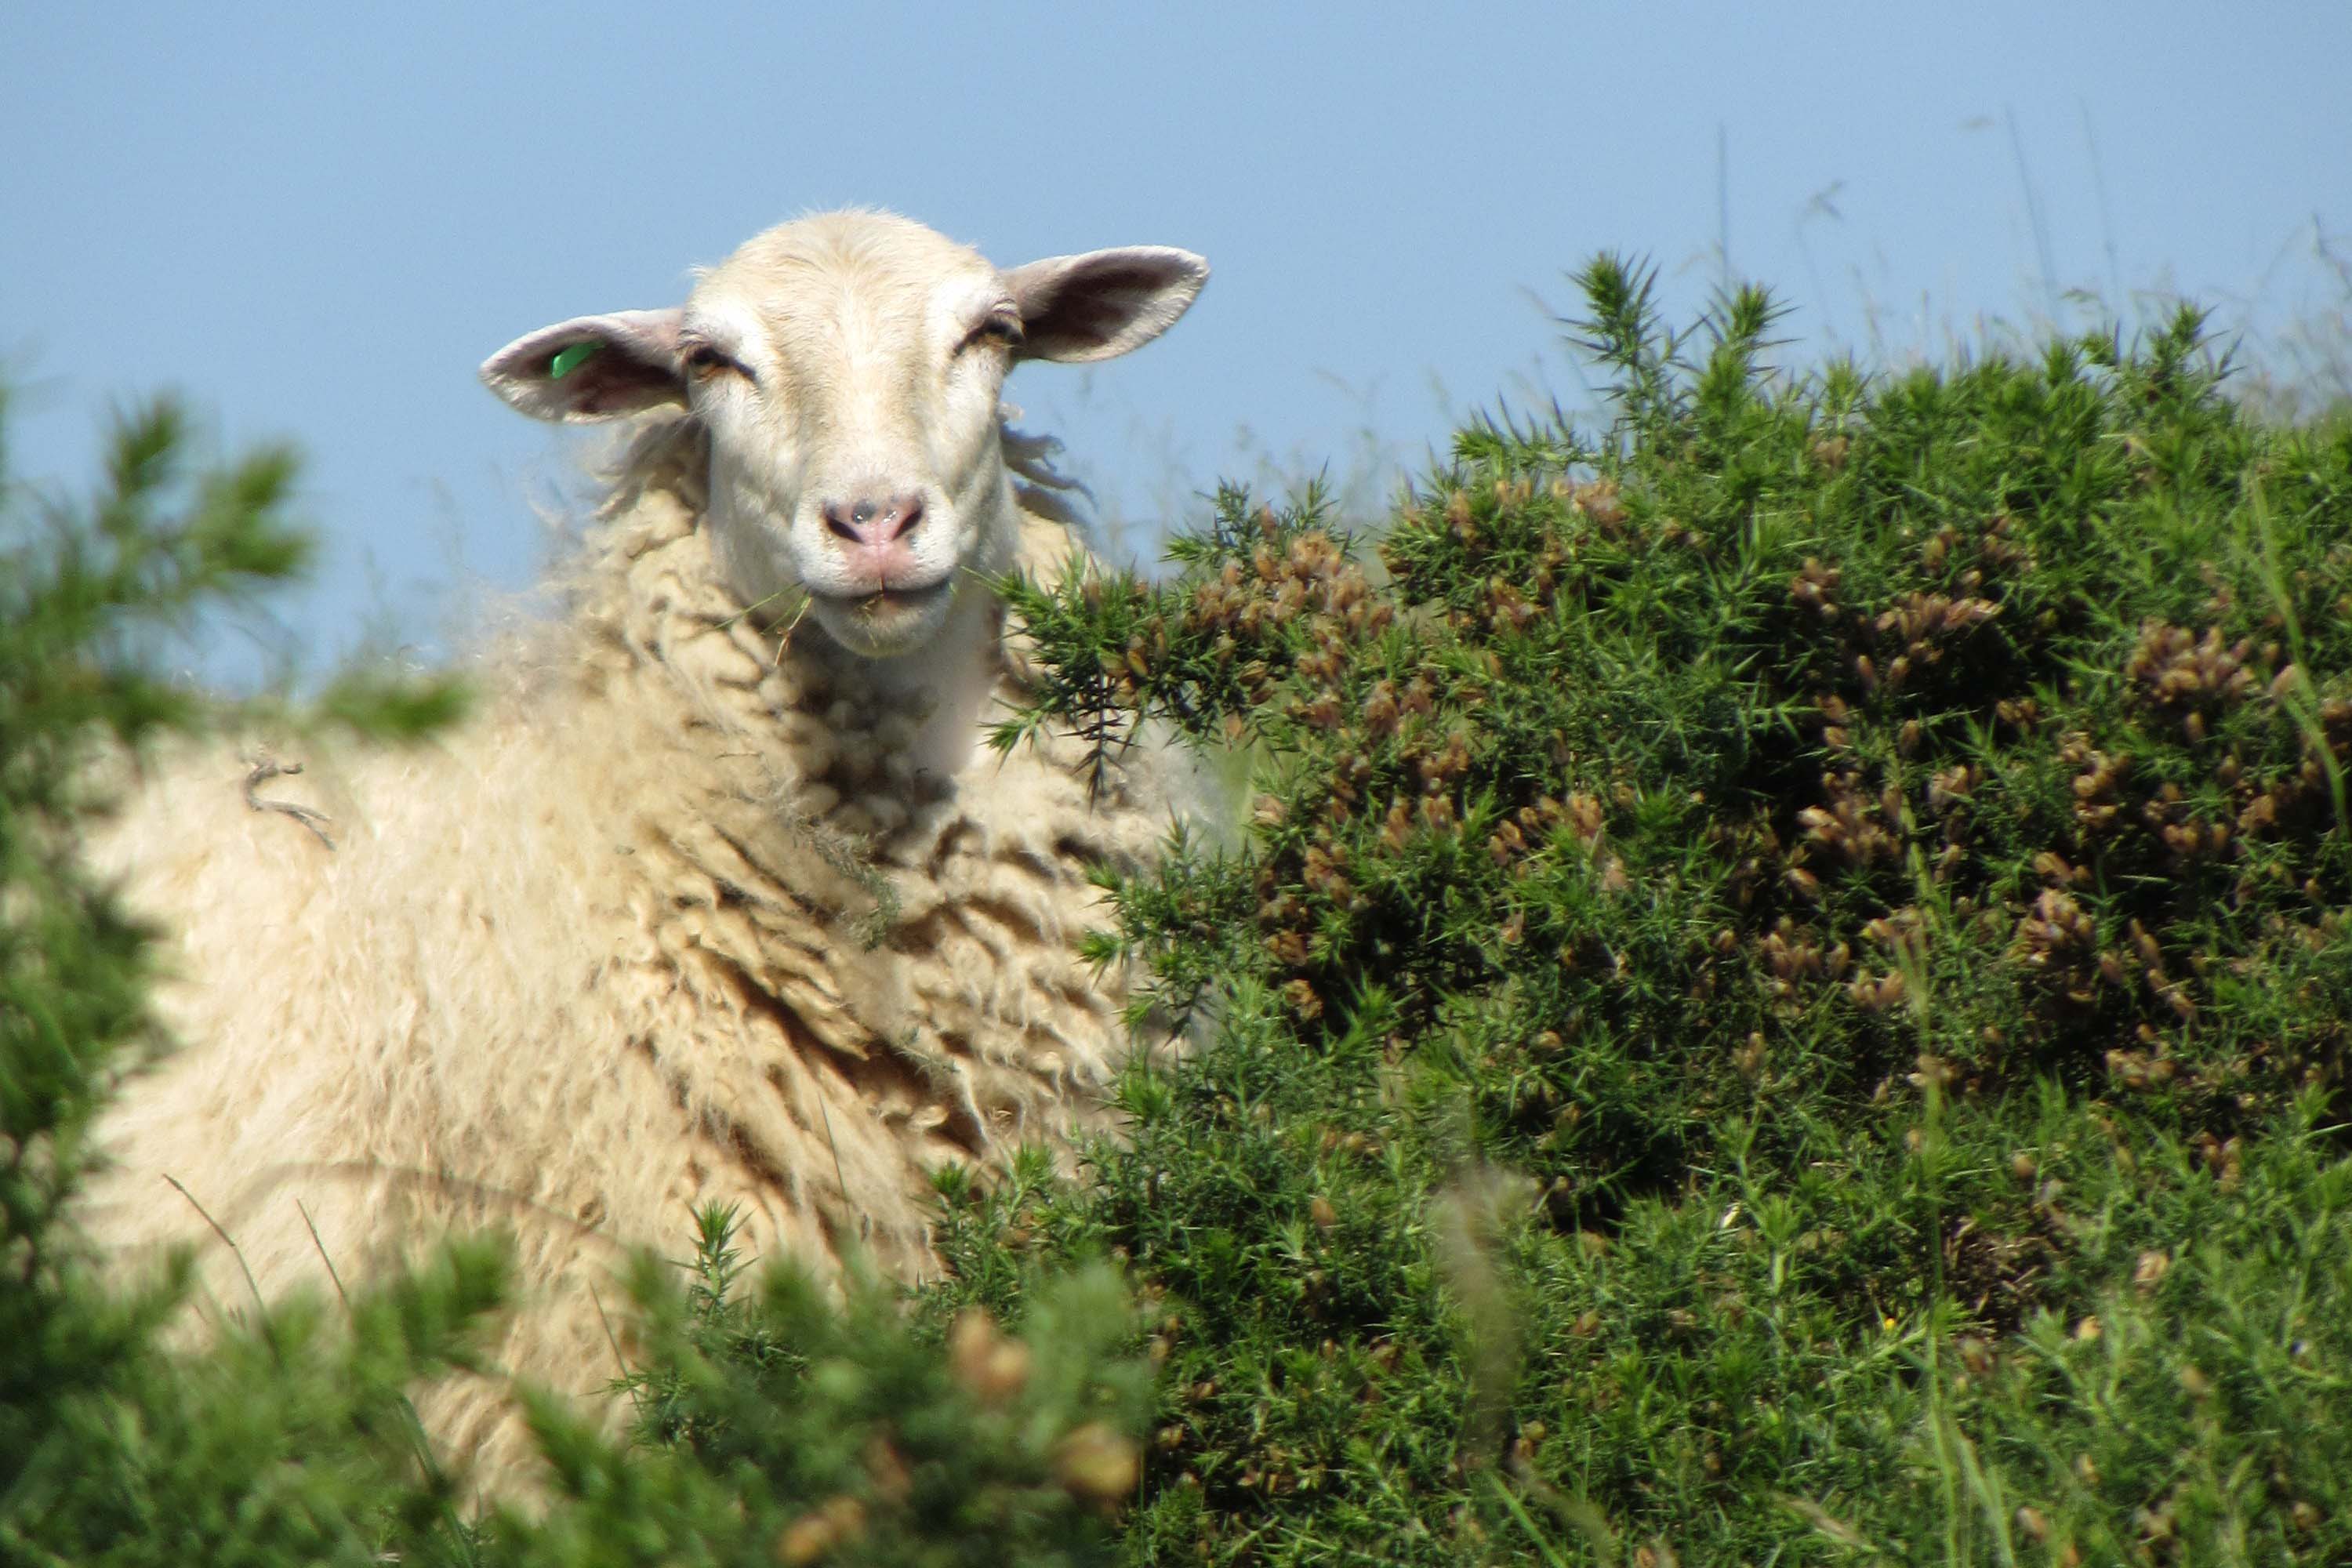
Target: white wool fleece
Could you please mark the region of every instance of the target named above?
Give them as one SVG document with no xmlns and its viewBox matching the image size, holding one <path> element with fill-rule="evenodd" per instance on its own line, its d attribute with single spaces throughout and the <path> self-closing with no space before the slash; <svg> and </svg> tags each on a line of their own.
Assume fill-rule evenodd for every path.
<svg viewBox="0 0 2352 1568">
<path fill-rule="evenodd" d="M 80 1205 L 89 1232 L 127 1266 L 170 1244 L 194 1244 L 214 1313 L 297 1287 L 369 1278 L 448 1231 L 499 1226 L 516 1237 L 520 1302 L 495 1359 L 537 1384 L 588 1395 L 620 1373 L 598 1301 L 629 1247 L 684 1252 L 698 1205 L 735 1205 L 747 1253 L 835 1267 L 854 1250 L 903 1278 L 930 1266 L 930 1173 L 945 1163 L 988 1169 L 1023 1141 L 1060 1146 L 1100 1115 L 1100 1089 L 1126 1048 L 1124 975 L 1095 972 L 1076 943 L 1108 915 L 1088 868 L 1141 866 L 1190 805 L 1192 772 L 1160 748 L 1136 747 L 1092 794 L 1080 742 L 1050 735 L 1002 759 L 977 738 L 1025 688 L 1024 660 L 990 595 L 960 589 L 922 645 L 865 658 L 782 602 L 755 604 L 709 496 L 726 477 L 703 413 L 668 412 L 639 430 L 609 502 L 566 576 L 567 613 L 505 635 L 470 661 L 484 700 L 463 724 L 415 749 L 302 742 L 300 776 L 270 779 L 259 793 L 320 813 L 333 841 L 249 800 L 247 757 L 227 742 L 163 755 L 93 852 L 169 939 L 159 1009 L 183 1049 L 128 1084 L 99 1131 L 111 1163 Z M 1034 448 L 1000 427 L 992 405 L 986 467 L 1000 495 L 960 501 L 979 552 L 1047 576 L 1086 559 L 1034 479 Z M 459 1377 L 419 1402 L 437 1441 L 494 1490 L 522 1482 L 530 1440 L 499 1381 Z"/>
</svg>

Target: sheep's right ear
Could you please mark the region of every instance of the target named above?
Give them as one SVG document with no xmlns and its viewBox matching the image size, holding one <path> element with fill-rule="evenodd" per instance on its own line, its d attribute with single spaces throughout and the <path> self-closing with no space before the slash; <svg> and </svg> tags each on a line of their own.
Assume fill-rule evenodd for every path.
<svg viewBox="0 0 2352 1568">
<path fill-rule="evenodd" d="M 508 404 L 533 418 L 570 422 L 597 421 L 631 414 L 665 404 L 685 405 L 688 392 L 677 346 L 684 311 L 681 308 L 583 316 L 540 330 L 514 342 L 483 363 L 479 373 L 486 384 Z"/>
</svg>

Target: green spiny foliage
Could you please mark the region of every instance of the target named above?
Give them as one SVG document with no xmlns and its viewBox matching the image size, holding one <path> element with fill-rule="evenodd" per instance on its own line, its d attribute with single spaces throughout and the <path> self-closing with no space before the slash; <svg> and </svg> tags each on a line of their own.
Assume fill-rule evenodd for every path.
<svg viewBox="0 0 2352 1568">
<path fill-rule="evenodd" d="M 1131 1335 L 1131 1313 L 1121 1282 L 1107 1268 L 1082 1270 L 1042 1287 L 1026 1304 L 1024 1332 L 1007 1336 L 985 1310 L 966 1310 L 951 1321 L 904 1312 L 901 1290 L 869 1279 L 853 1279 L 845 1311 L 828 1302 L 824 1287 L 788 1267 L 770 1269 L 747 1300 L 730 1211 L 705 1209 L 683 1300 L 665 1266 L 646 1262 L 637 1287 L 653 1344 L 646 1368 L 621 1384 L 636 1400 L 638 1435 L 652 1447 L 689 1458 L 696 1474 L 735 1479 L 745 1538 L 788 1563 L 833 1561 L 941 1567 L 1020 1563 L 1046 1568 L 1111 1561 L 1111 1518 L 1138 1482 L 1136 1429 L 1150 1394 L 1147 1369 L 1113 1354 Z M 561 1524 L 585 1542 L 632 1521 L 605 1505 L 593 1470 L 567 1468 L 554 1447 L 565 1489 L 582 1502 Z M 614 1467 L 614 1456 L 593 1449 L 595 1463 Z"/>
<path fill-rule="evenodd" d="M 1643 271 L 1606 257 L 1586 270 L 1579 343 L 1615 376 L 1611 425 L 1486 419 L 1404 500 L 1370 574 L 1313 496 L 1277 510 L 1228 491 L 1167 587 L 1098 575 L 1012 593 L 1053 677 L 1002 738 L 1056 723 L 1115 748 L 1143 717 L 1254 748 L 1260 792 L 1238 849 L 1181 846 L 1156 872 L 1121 883 L 1102 956 L 1140 961 L 1195 1044 L 1147 1059 L 1120 1086 L 1130 1136 L 1096 1150 L 1092 1183 L 950 1194 L 951 1296 L 1013 1304 L 1024 1272 L 1003 1256 L 1124 1258 L 1153 1302 L 1162 1407 L 1130 1552 L 1218 1562 L 1705 1561 L 2337 1561 L 2352 1551 L 2352 1181 L 2341 1127 L 2352 975 L 2345 765 L 2352 757 L 2352 434 L 2253 423 L 2224 398 L 2192 311 L 2151 332 L 1874 378 L 1841 365 L 1794 382 L 1759 370 L 1777 307 L 1743 289 L 1679 336 L 1661 326 Z"/>
</svg>

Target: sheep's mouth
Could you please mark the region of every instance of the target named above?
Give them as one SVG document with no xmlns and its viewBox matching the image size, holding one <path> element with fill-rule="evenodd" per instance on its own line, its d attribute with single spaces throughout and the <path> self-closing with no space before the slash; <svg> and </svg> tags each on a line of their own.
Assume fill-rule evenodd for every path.
<svg viewBox="0 0 2352 1568">
<path fill-rule="evenodd" d="M 925 609 L 940 601 L 950 591 L 951 581 L 943 579 L 917 587 L 887 587 L 867 591 L 855 591 L 820 595 L 840 608 L 866 618 L 891 616 Z"/>
</svg>

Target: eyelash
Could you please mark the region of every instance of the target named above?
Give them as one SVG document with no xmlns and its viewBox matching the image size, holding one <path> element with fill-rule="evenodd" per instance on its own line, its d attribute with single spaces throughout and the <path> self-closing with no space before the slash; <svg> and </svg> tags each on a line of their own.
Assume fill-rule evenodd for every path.
<svg viewBox="0 0 2352 1568">
<path fill-rule="evenodd" d="M 957 350 L 959 353 L 985 339 L 993 340 L 1011 349 L 1018 349 L 1025 340 L 1022 324 L 1018 318 L 1008 311 L 992 312 L 972 329 Z"/>
<path fill-rule="evenodd" d="M 758 378 L 751 370 L 740 361 L 707 343 L 700 343 L 688 348 L 684 362 L 688 373 L 704 379 L 723 372 L 732 372 L 756 385 Z"/>
</svg>

